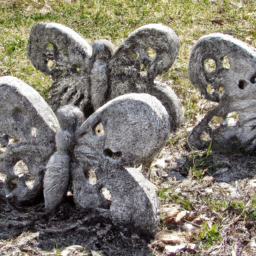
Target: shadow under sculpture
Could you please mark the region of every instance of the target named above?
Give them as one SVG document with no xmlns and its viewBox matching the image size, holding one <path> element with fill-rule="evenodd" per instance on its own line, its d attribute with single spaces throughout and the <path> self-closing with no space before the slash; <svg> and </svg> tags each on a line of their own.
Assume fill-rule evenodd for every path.
<svg viewBox="0 0 256 256">
<path fill-rule="evenodd" d="M 5 220 L 2 224 L 1 238 L 16 235 L 25 230 L 35 230 L 40 231 L 40 243 L 43 248 L 51 249 L 55 246 L 57 238 L 59 247 L 73 244 L 80 244 L 92 249 L 101 249 L 105 255 L 151 255 L 146 243 L 155 236 L 159 218 L 159 210 L 155 187 L 142 174 L 132 167 L 150 161 L 162 148 L 165 144 L 170 132 L 170 125 L 168 113 L 159 100 L 147 94 L 130 94 L 118 97 L 101 107 L 85 121 L 82 112 L 76 107 L 69 105 L 60 108 L 57 113 L 58 120 L 48 106 L 36 91 L 15 77 L 1 77 L 0 82 L 0 89 L 7 92 L 10 99 L 6 104 L 6 112 L 2 112 L 2 116 L 5 122 L 1 127 L 1 133 L 12 137 L 19 141 L 15 143 L 6 145 L 6 149 L 0 156 L 1 173 L 5 174 L 7 178 L 0 191 L 1 207 L 1 215 Z M 35 176 L 34 188 L 30 189 L 26 186 L 25 178 L 11 173 L 17 160 L 21 160 L 27 165 L 29 174 Z M 34 189 L 37 195 L 44 193 L 46 212 L 42 207 L 37 196 L 26 199 Z M 96 174 L 96 184 L 91 184 L 88 175 L 89 170 Z M 104 187 L 111 193 L 111 199 L 106 199 L 101 192 Z M 5 187 L 17 179 L 16 187 L 9 187 L 7 195 Z M 5 216 L 5 211 L 9 213 L 12 207 L 7 201 L 12 203 L 16 210 Z M 56 150 L 54 154 L 54 135 L 56 142 Z M 17 193 L 24 198 L 16 199 Z M 27 207 L 23 202 L 31 204 Z M 53 214 L 55 218 L 47 218 Z M 46 158 L 50 159 L 47 164 Z"/>
<path fill-rule="evenodd" d="M 60 106 L 71 104 L 79 107 L 87 118 L 97 109 L 110 100 L 118 96 L 130 93 L 148 93 L 158 98 L 165 107 L 169 115 L 171 126 L 171 132 L 176 130 L 181 124 L 183 117 L 183 113 L 178 98 L 172 89 L 166 84 L 154 81 L 155 77 L 169 70 L 178 55 L 179 49 L 179 41 L 177 36 L 174 31 L 170 28 L 161 24 L 151 24 L 143 26 L 137 29 L 129 35 L 115 52 L 112 43 L 106 40 L 97 40 L 91 47 L 84 38 L 71 29 L 63 25 L 56 23 L 38 23 L 32 28 L 29 39 L 27 50 L 27 55 L 34 67 L 46 74 L 51 76 L 54 82 L 49 90 L 50 98 L 48 101 L 55 113 Z"/>
<path fill-rule="evenodd" d="M 188 141 L 191 146 L 199 150 L 206 149 L 210 146 L 214 152 L 234 153 L 255 154 L 256 140 L 256 134 L 255 130 L 256 124 L 255 100 L 256 86 L 255 87 L 256 79 L 256 56 L 255 49 L 239 40 L 227 35 L 216 33 L 203 37 L 197 42 L 192 51 L 189 64 L 189 71 L 190 79 L 194 86 L 197 87 L 205 98 L 210 101 L 219 103 L 217 106 L 207 113 L 205 117 L 196 125 L 188 137 Z M 225 120 L 231 112 L 237 112 L 239 116 L 238 120 L 235 124 L 231 124 L 224 122 L 214 129 L 208 125 L 214 117 L 220 117 Z M 210 140 L 203 140 L 202 135 L 205 131 L 210 136 Z M 211 69 L 207 69 L 207 61 L 212 60 L 212 65 Z"/>
</svg>

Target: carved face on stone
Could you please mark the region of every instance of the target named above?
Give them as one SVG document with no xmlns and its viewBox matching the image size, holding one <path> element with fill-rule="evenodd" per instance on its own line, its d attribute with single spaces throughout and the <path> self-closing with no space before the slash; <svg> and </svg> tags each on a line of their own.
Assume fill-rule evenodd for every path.
<svg viewBox="0 0 256 256">
<path fill-rule="evenodd" d="M 85 169 L 97 166 L 102 160 L 107 159 L 116 164 L 124 166 L 132 166 L 150 161 L 160 149 L 164 146 L 169 134 L 169 126 L 168 115 L 165 109 L 160 102 L 155 97 L 145 94 L 128 94 L 130 95 L 121 96 L 113 100 L 97 110 L 93 115 L 84 122 L 77 132 L 76 137 L 76 146 L 74 152 L 75 158 L 84 165 Z"/>
</svg>

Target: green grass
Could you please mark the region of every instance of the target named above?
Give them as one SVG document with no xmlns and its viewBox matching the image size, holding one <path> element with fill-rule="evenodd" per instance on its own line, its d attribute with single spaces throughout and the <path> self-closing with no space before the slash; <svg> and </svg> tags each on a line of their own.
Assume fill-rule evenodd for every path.
<svg viewBox="0 0 256 256">
<path fill-rule="evenodd" d="M 231 2 L 218 0 L 214 1 L 202 0 L 195 1 L 189 0 L 183 1 L 173 0 L 169 1 L 137 0 L 132 1 L 118 0 L 111 0 L 103 1 L 99 0 L 55 1 L 48 0 L 47 2 L 50 7 L 48 12 L 44 10 L 45 1 L 40 0 L 36 1 L 30 0 L 1 0 L 0 19 L 0 26 L 1 30 L 0 39 L 0 75 L 12 75 L 20 78 L 40 91 L 44 88 L 48 88 L 51 83 L 50 79 L 34 69 L 28 61 L 26 55 L 26 47 L 30 29 L 34 25 L 39 22 L 58 22 L 68 26 L 85 37 L 91 43 L 100 38 L 105 38 L 112 41 L 116 47 L 135 29 L 143 25 L 150 23 L 162 23 L 173 28 L 180 38 L 180 54 L 172 68 L 160 78 L 160 80 L 172 82 L 172 86 L 183 101 L 183 104 L 186 110 L 185 116 L 190 119 L 194 118 L 198 112 L 196 108 L 196 103 L 201 96 L 195 94 L 196 90 L 191 85 L 188 78 L 187 70 L 189 57 L 191 49 L 195 42 L 202 36 L 214 32 L 220 32 L 227 33 L 253 44 L 252 40 L 256 38 L 256 34 L 255 21 L 253 13 L 256 8 L 254 1 L 248 1 L 246 5 L 239 7 L 239 1 L 235 0 Z M 221 21 L 220 25 L 215 21 Z"/>
<path fill-rule="evenodd" d="M 200 238 L 204 244 L 206 244 L 207 247 L 209 247 L 215 242 L 216 242 L 220 241 L 221 237 L 220 236 L 220 232 L 218 230 L 218 224 L 213 224 L 211 228 L 209 228 L 207 223 L 205 222 L 201 225 L 203 226 L 202 230 L 200 234 Z"/>
</svg>

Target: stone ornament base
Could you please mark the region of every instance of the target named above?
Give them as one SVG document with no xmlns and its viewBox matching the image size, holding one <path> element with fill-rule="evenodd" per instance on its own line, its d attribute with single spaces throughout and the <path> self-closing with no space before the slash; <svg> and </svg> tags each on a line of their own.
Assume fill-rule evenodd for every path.
<svg viewBox="0 0 256 256">
<path fill-rule="evenodd" d="M 103 255 L 122 255 L 126 256 L 133 255 L 139 256 L 152 255 L 147 243 L 151 240 L 147 237 L 143 238 L 131 233 L 133 231 L 126 229 L 119 229 L 113 225 L 108 217 L 107 212 L 100 212 L 94 211 L 90 213 L 78 210 L 74 206 L 72 196 L 68 196 L 65 201 L 54 215 L 48 215 L 45 211 L 43 202 L 30 206 L 16 207 L 7 202 L 2 190 L 3 184 L 0 182 L 0 230 L 0 239 L 8 239 L 17 236 L 26 231 L 35 232 L 39 232 L 39 236 L 38 247 L 49 252 L 57 247 L 64 248 L 74 244 L 78 244 L 89 250 L 101 251 Z"/>
</svg>

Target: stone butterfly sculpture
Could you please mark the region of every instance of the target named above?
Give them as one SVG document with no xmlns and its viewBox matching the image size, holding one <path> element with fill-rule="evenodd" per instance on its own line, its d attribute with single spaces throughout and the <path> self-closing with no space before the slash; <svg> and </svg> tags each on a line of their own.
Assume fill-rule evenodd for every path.
<svg viewBox="0 0 256 256">
<path fill-rule="evenodd" d="M 60 203 L 70 190 L 73 194 L 73 200 L 77 207 L 86 211 L 96 210 L 108 216 L 112 223 L 118 227 L 129 227 L 135 233 L 152 237 L 155 235 L 159 216 L 159 211 L 155 188 L 144 176 L 132 167 L 150 161 L 160 151 L 167 141 L 170 130 L 169 114 L 159 100 L 148 94 L 129 94 L 117 97 L 101 107 L 85 121 L 83 113 L 80 109 L 72 105 L 63 106 L 57 112 L 58 119 L 50 107 L 34 89 L 15 77 L 0 77 L 1 115 L 0 130 L 6 140 L 6 149 L 0 156 L 0 172 L 6 176 L 5 187 L 6 195 L 14 204 L 33 204 L 44 193 L 46 211 L 52 212 Z M 28 173 L 24 175 L 15 173 L 15 164 L 22 159 L 28 169 Z M 88 175 L 88 171 L 94 171 L 97 179 L 96 184 L 91 184 Z M 111 201 L 106 199 L 101 192 L 104 187 L 111 193 Z M 27 187 L 27 176 L 34 177 L 34 184 L 32 188 Z M 9 142 L 11 137 L 14 142 Z"/>
<path fill-rule="evenodd" d="M 112 44 L 106 40 L 96 41 L 92 47 L 79 35 L 63 25 L 54 23 L 40 23 L 32 28 L 28 46 L 28 57 L 35 67 L 46 74 L 51 75 L 54 82 L 50 89 L 49 106 L 35 90 L 15 77 L 0 77 L 0 142 L 4 149 L 0 155 L 0 173 L 6 176 L 4 183 L 0 183 L 0 199 L 23 209 L 26 205 L 34 205 L 44 198 L 45 208 L 48 213 L 54 213 L 56 208 L 62 205 L 63 200 L 67 203 L 67 193 L 72 194 L 72 202 L 83 215 L 90 213 L 88 218 L 94 218 L 98 224 L 104 218 L 115 227 L 108 230 L 108 247 L 112 256 L 115 250 L 117 255 L 148 255 L 147 242 L 155 235 L 159 219 L 159 210 L 155 187 L 139 172 L 134 167 L 151 161 L 165 144 L 170 132 L 175 131 L 182 122 L 183 114 L 179 101 L 172 89 L 165 84 L 153 81 L 156 76 L 168 70 L 178 54 L 179 43 L 176 34 L 168 27 L 158 24 L 146 25 L 134 31 L 114 53 Z M 92 227 L 94 222 L 86 228 L 81 224 L 79 236 L 82 241 L 86 233 L 89 248 L 95 248 L 90 244 L 100 236 L 103 231 L 99 226 Z M 15 220 L 5 226 L 6 235 L 20 232 L 26 226 L 24 221 L 17 223 Z M 44 237 L 55 240 L 55 234 L 59 234 L 60 241 L 66 244 L 65 232 L 50 229 L 50 233 L 44 232 Z M 21 160 L 27 167 L 26 173 L 19 173 L 17 165 Z M 40 218 L 31 216 L 30 228 L 35 228 Z M 92 184 L 89 177 L 90 172 L 95 173 L 96 183 Z M 73 221 L 71 216 L 64 229 L 68 230 Z M 111 199 L 104 197 L 104 190 L 110 191 Z M 71 241 L 77 229 L 72 229 L 68 241 Z M 77 224 L 83 222 L 77 212 Z M 9 225 L 14 225 L 13 233 L 8 230 Z M 111 243 L 111 237 L 115 237 L 115 243 Z M 132 247 L 139 248 L 135 254 Z M 145 247 L 141 252 L 139 244 Z M 21 219 L 27 219 L 23 214 Z M 120 248 L 116 250 L 117 243 Z"/>
<path fill-rule="evenodd" d="M 202 94 L 207 100 L 220 103 L 215 108 L 208 112 L 204 118 L 196 125 L 188 137 L 188 141 L 191 146 L 197 149 L 207 149 L 210 145 L 214 151 L 233 153 L 240 152 L 247 154 L 255 152 L 256 142 L 256 135 L 255 131 L 256 123 L 255 105 L 256 79 L 256 53 L 255 49 L 241 41 L 230 36 L 217 33 L 203 37 L 197 42 L 192 51 L 189 64 L 189 71 L 190 79 L 194 86 L 197 87 Z M 216 116 L 224 119 L 232 112 L 237 112 L 239 116 L 237 123 L 231 125 L 225 122 L 215 129 L 212 130 L 209 126 L 209 122 Z M 213 70 L 207 70 L 205 62 L 212 59 L 214 65 Z M 205 140 L 201 138 L 204 131 L 210 134 L 211 140 Z"/>
<path fill-rule="evenodd" d="M 48 101 L 55 113 L 60 106 L 71 104 L 79 107 L 87 118 L 97 109 L 110 100 L 118 96 L 129 93 L 148 93 L 157 97 L 166 108 L 170 118 L 172 132 L 176 130 L 182 122 L 183 114 L 179 101 L 171 88 L 166 84 L 154 81 L 155 77 L 167 71 L 171 67 L 177 56 L 179 51 L 179 43 L 178 38 L 172 29 L 161 24 L 151 24 L 140 27 L 130 34 L 128 37 L 115 52 L 112 43 L 106 40 L 98 40 L 91 47 L 85 39 L 71 29 L 63 25 L 55 23 L 39 23 L 32 28 L 27 49 L 28 58 L 37 69 L 46 74 L 51 76 L 54 81 L 49 91 L 50 97 Z"/>
</svg>

